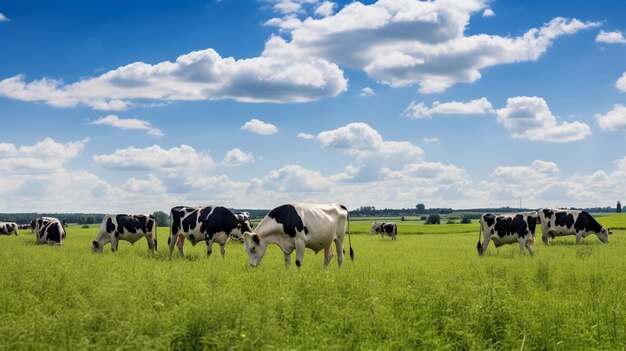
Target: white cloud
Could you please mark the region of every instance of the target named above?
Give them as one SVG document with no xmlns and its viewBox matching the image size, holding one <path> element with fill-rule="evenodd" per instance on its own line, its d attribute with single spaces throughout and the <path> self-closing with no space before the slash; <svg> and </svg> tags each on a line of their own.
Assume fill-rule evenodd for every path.
<svg viewBox="0 0 626 351">
<path fill-rule="evenodd" d="M 435 137 L 424 137 L 423 140 L 425 143 L 438 143 L 439 141 L 439 139 Z"/>
<path fill-rule="evenodd" d="M 603 30 L 600 30 L 600 31 L 596 37 L 595 41 L 599 43 L 612 44 L 622 44 L 626 43 L 626 39 L 624 38 L 623 33 L 619 31 L 607 32 Z"/>
<path fill-rule="evenodd" d="M 234 148 L 226 152 L 225 158 L 222 163 L 227 166 L 237 166 L 254 162 L 254 158 L 252 153 L 246 153 L 238 148 Z"/>
<path fill-rule="evenodd" d="M 319 133 L 316 138 L 319 144 L 324 148 L 333 148 L 341 150 L 350 155 L 354 155 L 358 157 L 399 157 L 408 159 L 413 158 L 419 158 L 423 153 L 422 149 L 406 141 L 385 141 L 378 132 L 367 124 L 362 123 L 351 123 L 343 127 Z"/>
<path fill-rule="evenodd" d="M 246 122 L 241 128 L 242 130 L 246 130 L 256 134 L 265 135 L 272 135 L 278 132 L 278 128 L 273 124 L 267 123 L 257 119 L 252 119 Z"/>
<path fill-rule="evenodd" d="M 603 115 L 599 114 L 594 115 L 594 117 L 597 121 L 601 129 L 606 130 L 615 131 L 622 130 L 626 130 L 626 107 L 620 104 L 614 105 L 612 110 Z"/>
<path fill-rule="evenodd" d="M 266 190 L 278 192 L 307 193 L 310 192 L 326 192 L 332 184 L 330 180 L 324 176 L 318 171 L 306 169 L 298 165 L 287 165 L 279 169 L 271 171 L 268 175 L 261 179 L 257 179 L 253 181 L 253 185 L 250 190 L 260 187 Z"/>
<path fill-rule="evenodd" d="M 495 16 L 495 12 L 490 8 L 487 8 L 483 11 L 482 16 L 483 17 L 491 17 Z"/>
<path fill-rule="evenodd" d="M 9 21 L 9 19 L 2 13 L 0 13 L 0 22 Z"/>
<path fill-rule="evenodd" d="M 329 1 L 324 1 L 315 9 L 314 13 L 319 16 L 323 17 L 327 17 L 333 14 L 334 10 L 337 5 L 336 3 Z"/>
<path fill-rule="evenodd" d="M 374 90 L 370 87 L 366 87 L 362 89 L 358 96 L 361 97 L 366 97 L 375 95 L 375 94 Z"/>
<path fill-rule="evenodd" d="M 157 176 L 153 174 L 149 174 L 146 178 L 141 179 L 141 178 L 132 177 L 125 181 L 122 187 L 123 190 L 134 193 L 162 193 L 167 190 L 165 186 L 162 182 Z"/>
<path fill-rule="evenodd" d="M 158 129 L 151 126 L 150 122 L 143 120 L 136 119 L 132 118 L 126 119 L 122 119 L 115 115 L 107 115 L 89 123 L 93 125 L 108 125 L 113 127 L 122 129 L 127 130 L 146 130 L 149 135 L 156 137 L 161 137 L 164 135 L 162 131 Z"/>
<path fill-rule="evenodd" d="M 296 136 L 299 138 L 307 140 L 311 140 L 315 139 L 315 135 L 301 132 Z M 1 146 L 0 149 L 1 151 Z"/>
<path fill-rule="evenodd" d="M 125 149 L 118 149 L 113 154 L 94 155 L 93 160 L 98 164 L 105 167 L 116 169 L 141 170 L 159 170 L 165 172 L 190 172 L 197 169 L 204 169 L 212 167 L 214 163 L 211 157 L 205 152 L 198 152 L 192 147 L 184 144 L 179 147 L 175 147 L 168 149 L 164 149 L 157 145 L 144 148 L 129 147 Z"/>
<path fill-rule="evenodd" d="M 402 116 L 419 119 L 429 117 L 434 114 L 455 115 L 479 115 L 496 113 L 488 99 L 484 97 L 483 98 L 472 100 L 468 102 L 457 102 L 455 101 L 443 103 L 436 101 L 433 104 L 431 108 L 429 108 L 423 103 L 417 103 L 413 100 L 408 107 L 402 112 Z"/>
<path fill-rule="evenodd" d="M 136 62 L 105 73 L 98 77 L 85 79 L 71 84 L 48 78 L 44 78 L 27 83 L 24 76 L 20 75 L 0 81 L 0 95 L 23 101 L 42 101 L 52 106 L 65 108 L 82 105 L 101 110 L 123 110 L 133 105 L 130 100 L 142 99 L 172 101 L 233 99 L 242 102 L 306 102 L 337 95 L 347 90 L 347 82 L 338 66 L 322 59 L 314 58 L 298 60 L 280 59 L 266 55 L 248 59 L 236 60 L 232 57 L 222 58 L 213 48 L 180 55 L 175 62 L 165 61 L 154 65 L 141 62 Z"/>
<path fill-rule="evenodd" d="M 615 84 L 616 88 L 624 92 L 626 92 L 626 72 L 624 72 L 622 76 L 617 80 Z"/>
<path fill-rule="evenodd" d="M 317 57 L 351 68 L 362 69 L 372 78 L 381 83 L 397 87 L 419 84 L 423 93 L 440 92 L 459 82 L 472 83 L 481 77 L 481 70 L 495 65 L 538 60 L 559 36 L 574 34 L 580 30 L 600 26 L 595 22 L 582 22 L 576 19 L 555 18 L 539 28 L 532 28 L 520 37 L 505 37 L 483 34 L 465 36 L 464 32 L 472 15 L 486 8 L 486 2 L 478 0 L 461 1 L 446 1 L 381 0 L 369 5 L 358 2 L 352 2 L 331 16 L 317 19 L 309 17 L 296 23 L 292 20 L 288 27 L 280 27 L 291 34 L 291 39 L 287 41 L 279 37 L 272 37 L 266 46 L 265 55 L 296 58 Z"/>
<path fill-rule="evenodd" d="M 553 142 L 569 142 L 581 140 L 591 134 L 591 130 L 587 124 L 579 122 L 564 122 L 558 123 L 556 119 L 552 114 L 545 100 L 539 97 L 532 97 L 520 96 L 507 99 L 507 107 L 497 110 L 497 120 L 510 130 L 514 138 L 536 141 Z"/>
</svg>

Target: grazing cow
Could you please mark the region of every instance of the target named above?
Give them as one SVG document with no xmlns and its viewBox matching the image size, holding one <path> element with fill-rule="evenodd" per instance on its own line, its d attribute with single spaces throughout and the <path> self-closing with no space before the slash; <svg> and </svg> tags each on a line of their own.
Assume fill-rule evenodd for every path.
<svg viewBox="0 0 626 351">
<path fill-rule="evenodd" d="M 382 222 L 376 221 L 371 224 L 371 229 L 370 234 L 380 234 L 382 239 L 385 236 L 389 236 L 392 240 L 396 240 L 397 236 L 397 224 L 394 222 Z"/>
<path fill-rule="evenodd" d="M 184 240 L 187 239 L 195 246 L 199 241 L 205 241 L 207 245 L 207 255 L 210 256 L 212 252 L 212 245 L 214 241 L 220 244 L 220 251 L 223 258 L 225 255 L 225 246 L 231 235 L 241 235 L 242 232 L 252 230 L 249 220 L 241 221 L 227 208 L 219 206 L 196 207 L 178 206 L 171 209 L 170 215 L 171 221 L 170 235 L 168 241 L 171 257 L 174 246 L 178 246 L 181 256 L 184 256 Z"/>
<path fill-rule="evenodd" d="M 316 253 L 323 249 L 325 254 L 324 267 L 328 266 L 332 258 L 331 245 L 335 243 L 337 255 L 338 267 L 341 268 L 344 256 L 343 243 L 347 224 L 349 227 L 348 211 L 344 206 L 337 204 L 324 204 L 290 203 L 274 208 L 260 222 L 254 232 L 244 232 L 244 247 L 249 257 L 249 264 L 254 267 L 258 266 L 262 261 L 268 244 L 276 244 L 283 250 L 286 267 L 291 264 L 291 253 L 295 248 L 296 254 L 296 263 L 297 267 L 302 266 L 305 247 L 312 249 Z M 354 260 L 354 253 L 351 246 L 350 233 L 348 227 L 348 234 L 350 245 L 350 258 Z"/>
<path fill-rule="evenodd" d="M 111 243 L 111 248 L 113 252 L 117 251 L 119 240 L 124 240 L 133 244 L 144 236 L 147 240 L 149 249 L 154 254 L 157 249 L 157 232 L 155 219 L 153 215 L 142 214 L 138 215 L 116 214 L 105 215 L 102 221 L 97 237 L 92 242 L 92 250 L 95 252 L 102 252 L 104 247 L 107 243 Z"/>
<path fill-rule="evenodd" d="M 242 222 L 250 221 L 250 216 L 249 212 L 237 212 L 233 214 L 237 217 L 237 218 L 239 222 L 244 223 Z M 241 235 L 241 231 L 233 231 L 231 234 L 231 239 L 232 239 L 238 242 L 243 243 L 243 236 Z M 251 228 L 253 228 L 253 224 L 249 223 Z"/>
<path fill-rule="evenodd" d="M 609 235 L 613 234 L 610 229 L 602 227 L 588 212 L 584 211 L 554 209 L 541 209 L 539 212 L 542 230 L 542 239 L 545 245 L 548 245 L 548 237 L 553 238 L 557 236 L 576 235 L 576 244 L 580 243 L 581 239 L 586 237 L 591 234 L 595 234 L 601 242 L 608 243 Z"/>
<path fill-rule="evenodd" d="M 66 237 L 66 232 L 62 222 L 55 218 L 49 217 L 43 217 L 35 220 L 35 233 L 37 236 L 37 244 L 53 244 L 62 245 Z"/>
<path fill-rule="evenodd" d="M 18 226 L 16 223 L 12 222 L 0 222 L 0 235 L 18 235 Z"/>
<path fill-rule="evenodd" d="M 30 228 L 30 224 L 20 224 L 22 225 L 18 225 L 18 229 L 23 230 L 29 229 Z"/>
<path fill-rule="evenodd" d="M 491 214 L 483 214 L 480 219 L 479 239 L 477 245 L 478 253 L 481 257 L 486 250 L 490 241 L 493 240 L 496 247 L 517 242 L 520 244 L 520 254 L 524 254 L 524 247 L 526 247 L 531 255 L 535 255 L 532 247 L 534 240 L 534 234 L 538 219 L 538 213 L 534 211 L 532 212 L 527 212 L 497 215 Z M 484 232 L 484 241 L 481 245 L 480 236 Z"/>
<path fill-rule="evenodd" d="M 59 220 L 53 217 L 39 217 L 41 218 L 33 219 L 30 223 L 31 234 L 32 233 L 38 233 L 43 221 L 50 220 Z M 61 223 L 64 229 L 67 227 L 66 221 L 64 220 L 60 220 Z"/>
</svg>

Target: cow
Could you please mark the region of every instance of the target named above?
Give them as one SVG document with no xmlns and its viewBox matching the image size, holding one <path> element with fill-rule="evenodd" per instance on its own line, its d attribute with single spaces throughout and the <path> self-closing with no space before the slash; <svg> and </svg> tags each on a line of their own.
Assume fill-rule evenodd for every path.
<svg viewBox="0 0 626 351">
<path fill-rule="evenodd" d="M 587 211 L 552 209 L 545 208 L 538 211 L 542 229 L 542 239 L 544 244 L 549 245 L 548 241 L 549 237 L 553 239 L 557 236 L 576 235 L 576 244 L 580 243 L 581 239 L 586 237 L 591 234 L 595 234 L 602 243 L 608 243 L 609 237 L 612 233 L 611 229 L 601 226 Z"/>
<path fill-rule="evenodd" d="M 380 234 L 382 239 L 385 236 L 389 236 L 392 240 L 396 240 L 397 236 L 397 224 L 394 222 L 384 222 L 374 221 L 371 225 L 371 229 L 370 234 Z"/>
<path fill-rule="evenodd" d="M 242 223 L 246 221 L 250 221 L 250 216 L 249 212 L 236 212 L 233 214 L 237 217 L 238 221 Z M 231 239 L 232 239 L 238 242 L 243 243 L 243 237 L 240 233 L 242 232 L 237 231 L 233 231 L 231 234 Z M 250 227 L 253 228 L 253 225 L 250 223 Z"/>
<path fill-rule="evenodd" d="M 331 246 L 334 241 L 337 254 L 338 267 L 341 268 L 344 257 L 343 243 L 347 225 L 350 248 L 350 257 L 354 261 L 354 254 L 351 244 L 349 225 L 348 211 L 345 206 L 338 204 L 289 203 L 274 208 L 262 219 L 253 232 L 248 231 L 243 233 L 245 250 L 249 257 L 249 264 L 254 267 L 259 266 L 264 256 L 268 244 L 277 244 L 284 253 L 285 266 L 289 267 L 291 263 L 291 253 L 296 250 L 296 264 L 299 268 L 303 262 L 305 248 L 313 249 L 316 253 L 323 249 L 325 254 L 324 267 L 328 266 L 333 256 Z"/>
<path fill-rule="evenodd" d="M 66 237 L 66 232 L 62 222 L 55 218 L 49 217 L 42 217 L 35 220 L 35 233 L 37 237 L 37 244 L 53 244 L 62 245 Z"/>
<path fill-rule="evenodd" d="M 0 222 L 0 235 L 18 235 L 18 227 L 17 223 L 11 222 Z"/>
<path fill-rule="evenodd" d="M 171 221 L 170 234 L 168 241 L 171 259 L 174 246 L 178 246 L 180 254 L 184 257 L 184 240 L 187 239 L 195 246 L 199 241 L 205 241 L 207 246 L 207 255 L 211 256 L 213 242 L 219 243 L 222 257 L 225 257 L 225 246 L 227 242 L 232 235 L 241 235 L 242 232 L 252 230 L 249 220 L 242 221 L 227 208 L 220 206 L 194 207 L 182 206 L 178 206 L 171 209 L 170 214 Z"/>
<path fill-rule="evenodd" d="M 520 246 L 520 254 L 524 254 L 524 246 L 533 257 L 534 253 L 532 246 L 534 242 L 534 233 L 539 219 L 536 211 L 526 212 L 496 215 L 488 213 L 481 216 L 480 221 L 479 237 L 477 247 L 479 256 L 482 256 L 486 250 L 491 239 L 497 248 L 505 244 L 510 244 L 518 242 Z M 480 238 L 481 234 L 484 234 L 484 241 L 481 245 Z"/>
<path fill-rule="evenodd" d="M 109 214 L 104 217 L 95 240 L 92 241 L 92 252 L 102 252 L 105 244 L 111 243 L 111 250 L 115 253 L 118 249 L 119 240 L 124 240 L 133 244 L 144 236 L 147 240 L 149 249 L 154 254 L 157 249 L 157 226 L 153 215 L 143 214 L 134 215 L 122 214 Z"/>
<path fill-rule="evenodd" d="M 45 217 L 40 217 L 31 221 L 29 226 L 31 230 L 31 233 L 38 233 L 42 221 L 51 220 L 59 220 L 53 217 L 47 217 L 43 216 Z M 61 223 L 64 228 L 68 227 L 65 220 L 60 220 Z"/>
</svg>

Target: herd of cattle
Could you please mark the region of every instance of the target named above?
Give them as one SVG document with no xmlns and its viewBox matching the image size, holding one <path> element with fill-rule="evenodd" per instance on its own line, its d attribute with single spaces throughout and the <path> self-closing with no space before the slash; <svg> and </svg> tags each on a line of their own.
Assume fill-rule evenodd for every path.
<svg viewBox="0 0 626 351">
<path fill-rule="evenodd" d="M 220 245 L 220 254 L 224 257 L 226 244 L 230 238 L 243 242 L 251 266 L 260 265 L 268 244 L 278 245 L 284 253 L 285 265 L 290 266 L 292 252 L 296 250 L 296 266 L 302 266 L 305 248 L 318 252 L 324 250 L 324 267 L 328 266 L 333 256 L 331 245 L 335 244 L 338 266 L 342 265 L 344 257 L 343 242 L 347 227 L 351 259 L 355 259 L 351 243 L 347 208 L 339 204 L 288 203 L 274 208 L 253 229 L 248 212 L 234 213 L 222 206 L 193 207 L 179 206 L 172 208 L 170 212 L 171 223 L 168 241 L 170 259 L 175 246 L 179 249 L 180 256 L 184 256 L 184 243 L 186 239 L 193 245 L 205 240 L 207 247 L 207 255 L 211 255 L 214 241 Z M 543 243 L 548 246 L 548 239 L 558 236 L 575 235 L 577 244 L 588 235 L 595 234 L 601 242 L 607 243 L 612 230 L 602 227 L 588 212 L 575 210 L 541 209 L 537 211 L 496 215 L 488 213 L 480 217 L 479 239 L 477 244 L 478 254 L 483 255 L 492 240 L 497 247 L 518 242 L 522 255 L 525 248 L 534 256 L 533 246 L 536 226 L 541 224 Z M 104 217 L 96 238 L 92 242 L 92 251 L 101 253 L 105 244 L 111 244 L 112 251 L 117 251 L 119 239 L 134 243 L 143 237 L 147 239 L 149 249 L 155 254 L 157 247 L 157 225 L 153 215 L 110 214 Z M 0 234 L 18 235 L 18 229 L 30 228 L 36 236 L 37 244 L 62 244 L 66 237 L 65 223 L 53 217 L 40 217 L 23 227 L 11 222 L 0 222 Z M 374 221 L 371 226 L 370 234 L 380 234 L 383 238 L 388 235 L 393 240 L 397 240 L 397 223 Z"/>
</svg>

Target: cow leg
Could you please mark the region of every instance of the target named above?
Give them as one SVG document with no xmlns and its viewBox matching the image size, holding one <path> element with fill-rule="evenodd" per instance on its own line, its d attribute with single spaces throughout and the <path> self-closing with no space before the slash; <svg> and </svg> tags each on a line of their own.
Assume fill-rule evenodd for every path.
<svg viewBox="0 0 626 351">
<path fill-rule="evenodd" d="M 207 248 L 207 256 L 210 257 L 212 253 L 212 249 L 213 239 L 206 238 Z"/>
<path fill-rule="evenodd" d="M 184 235 L 180 234 L 176 237 L 176 238 L 175 242 L 177 247 L 178 247 L 181 257 L 184 257 L 184 243 L 185 239 Z"/>
<path fill-rule="evenodd" d="M 479 256 L 485 255 L 484 254 L 491 240 L 491 236 L 487 236 L 489 237 L 484 238 L 484 240 L 479 250 Z"/>
<path fill-rule="evenodd" d="M 332 259 L 333 255 L 332 250 L 332 244 L 329 244 L 328 246 L 324 248 L 325 259 L 324 262 L 324 268 L 326 268 L 329 264 Z"/>
<path fill-rule="evenodd" d="M 111 235 L 111 246 L 112 252 L 116 252 L 118 249 L 119 238 L 118 240 L 119 234 L 117 233 L 113 233 L 115 234 Z"/>
<path fill-rule="evenodd" d="M 582 237 L 581 233 L 580 232 L 576 234 L 576 243 L 577 245 L 580 244 Z"/>
<path fill-rule="evenodd" d="M 225 244 L 220 244 L 220 251 L 222 258 L 225 258 Z"/>
<path fill-rule="evenodd" d="M 343 241 L 339 239 L 336 239 L 334 240 L 336 249 L 338 265 L 338 268 L 341 268 L 344 258 Z"/>
<path fill-rule="evenodd" d="M 156 244 L 151 235 L 146 234 L 145 236 L 148 242 L 148 247 L 150 251 L 154 254 L 156 253 Z"/>
<path fill-rule="evenodd" d="M 292 253 L 284 253 L 285 266 L 288 268 L 289 266 L 290 268 L 291 262 L 291 258 L 290 254 Z"/>
<path fill-rule="evenodd" d="M 534 257 L 534 251 L 532 245 L 528 243 L 526 243 L 525 246 L 528 251 L 532 257 L 533 255 Z"/>
<path fill-rule="evenodd" d="M 524 254 L 525 240 L 524 238 L 519 238 L 518 241 L 519 241 L 520 251 L 520 255 L 523 255 Z"/>
</svg>

